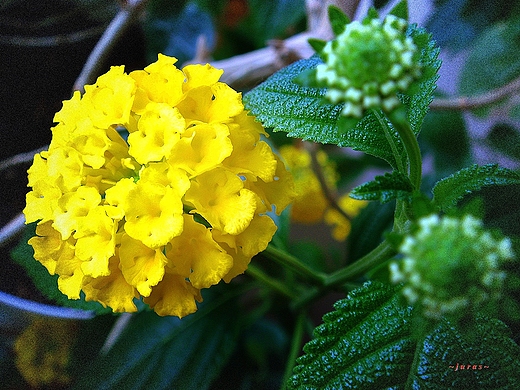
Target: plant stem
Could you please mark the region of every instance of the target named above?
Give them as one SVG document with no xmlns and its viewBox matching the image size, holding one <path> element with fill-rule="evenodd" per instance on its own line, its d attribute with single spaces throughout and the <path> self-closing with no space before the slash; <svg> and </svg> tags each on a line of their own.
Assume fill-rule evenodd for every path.
<svg viewBox="0 0 520 390">
<path fill-rule="evenodd" d="M 279 281 L 274 279 L 265 273 L 253 264 L 249 264 L 248 268 L 246 272 L 255 279 L 262 283 L 273 290 L 291 299 L 296 299 L 297 293 L 290 288 L 285 284 Z"/>
<path fill-rule="evenodd" d="M 409 177 L 416 191 L 420 189 L 422 174 L 422 158 L 416 136 L 412 130 L 406 115 L 404 108 L 396 109 L 396 110 L 390 114 L 388 116 L 391 122 L 397 131 L 402 141 L 409 159 L 410 169 Z"/>
<path fill-rule="evenodd" d="M 350 265 L 327 276 L 324 281 L 324 286 L 328 287 L 337 286 L 360 276 L 367 272 L 369 270 L 379 265 L 396 253 L 393 247 L 385 240 L 370 252 Z"/>
<path fill-rule="evenodd" d="M 314 281 L 319 283 L 321 285 L 324 281 L 326 276 L 322 273 L 314 270 L 302 262 L 298 259 L 284 251 L 278 249 L 269 244 L 265 251 L 263 252 L 266 256 L 284 266 L 287 266 L 298 273 Z"/>
<path fill-rule="evenodd" d="M 289 355 L 288 360 L 283 379 L 281 386 L 281 389 L 285 389 L 287 382 L 291 376 L 297 359 L 301 351 L 301 347 L 304 331 L 304 326 L 306 318 L 306 314 L 304 310 L 300 310 L 297 317 L 292 339 L 291 344 L 291 349 Z"/>
<path fill-rule="evenodd" d="M 370 252 L 349 266 L 346 267 L 326 276 L 323 282 L 323 285 L 318 287 L 316 286 L 309 288 L 300 295 L 297 300 L 293 301 L 291 307 L 294 309 L 299 309 L 323 294 L 332 287 L 344 284 L 362 275 L 371 269 L 381 264 L 397 253 L 387 241 L 384 241 Z"/>
</svg>

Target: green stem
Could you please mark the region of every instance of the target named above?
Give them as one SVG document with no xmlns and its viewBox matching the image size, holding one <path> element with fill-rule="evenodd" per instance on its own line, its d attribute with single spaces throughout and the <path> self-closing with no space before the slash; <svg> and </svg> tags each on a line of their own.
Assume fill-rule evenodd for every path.
<svg viewBox="0 0 520 390">
<path fill-rule="evenodd" d="M 422 174 L 422 159 L 420 150 L 416 136 L 412 130 L 406 116 L 406 112 L 404 108 L 397 109 L 389 115 L 389 119 L 397 131 L 402 141 L 410 163 L 410 179 L 415 189 L 420 190 Z"/>
<path fill-rule="evenodd" d="M 299 355 L 301 351 L 301 347 L 304 331 L 304 327 L 306 318 L 306 314 L 304 310 L 301 310 L 297 316 L 291 344 L 291 348 L 288 359 L 282 383 L 280 388 L 285 390 L 287 382 L 292 375 L 296 360 Z"/>
<path fill-rule="evenodd" d="M 370 252 L 350 265 L 327 276 L 324 281 L 324 286 L 329 287 L 336 286 L 352 280 L 381 264 L 396 253 L 393 247 L 385 240 Z"/>
<path fill-rule="evenodd" d="M 297 293 L 285 284 L 274 279 L 265 273 L 259 268 L 253 264 L 249 264 L 246 272 L 255 279 L 275 291 L 291 299 L 297 298 Z"/>
<path fill-rule="evenodd" d="M 309 288 L 300 295 L 299 294 L 298 299 L 292 302 L 291 307 L 296 310 L 315 300 L 315 299 L 323 294 L 332 287 L 345 284 L 350 281 L 364 274 L 368 271 L 381 264 L 388 259 L 397 253 L 387 241 L 384 241 L 370 252 L 352 264 L 325 277 L 322 286 Z"/>
<path fill-rule="evenodd" d="M 263 253 L 264 254 L 271 259 L 276 261 L 282 265 L 287 266 L 298 273 L 316 282 L 317 282 L 321 285 L 324 281 L 326 276 L 323 273 L 316 271 L 305 264 L 295 257 L 282 250 L 278 249 L 271 245 L 269 245 Z"/>
</svg>

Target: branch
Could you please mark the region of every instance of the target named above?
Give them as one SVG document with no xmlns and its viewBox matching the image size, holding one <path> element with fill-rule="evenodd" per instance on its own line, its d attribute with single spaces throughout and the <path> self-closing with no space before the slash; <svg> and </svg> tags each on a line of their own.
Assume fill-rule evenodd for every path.
<svg viewBox="0 0 520 390">
<path fill-rule="evenodd" d="M 21 213 L 20 213 L 13 218 L 13 219 L 0 229 L 0 248 L 11 241 L 15 237 L 23 230 L 25 223 L 25 216 Z"/>
<path fill-rule="evenodd" d="M 148 0 L 127 0 L 126 3 L 111 22 L 90 54 L 83 68 L 74 85 L 74 90 L 83 91 L 86 84 L 91 84 L 100 71 L 103 61 L 119 39 L 130 25 L 134 22 L 137 17 L 144 8 Z"/>
<path fill-rule="evenodd" d="M 520 76 L 503 86 L 484 93 L 480 95 L 475 96 L 451 98 L 436 98 L 430 105 L 431 110 L 470 110 L 486 106 L 500 101 L 519 92 L 520 90 Z"/>
<path fill-rule="evenodd" d="M 41 37 L 30 37 L 14 35 L 0 35 L 0 44 L 23 47 L 53 47 L 80 42 L 92 38 L 99 36 L 105 29 L 105 26 L 96 26 L 81 31 L 77 31 L 72 33 Z"/>
<path fill-rule="evenodd" d="M 20 164 L 29 163 L 33 161 L 34 155 L 43 151 L 47 149 L 49 145 L 42 147 L 35 150 L 29 152 L 21 153 L 6 159 L 0 162 L 0 172 Z"/>
<path fill-rule="evenodd" d="M 307 31 L 295 35 L 285 40 L 270 40 L 267 47 L 219 61 L 211 61 L 204 39 L 199 39 L 196 57 L 189 63 L 201 63 L 210 62 L 212 66 L 225 70 L 220 80 L 238 89 L 247 89 L 255 86 L 280 69 L 300 59 L 312 56 L 314 51 L 307 41 L 311 38 L 329 40 L 333 37 L 328 18 L 328 5 L 335 5 L 342 9 L 349 17 L 355 14 L 359 0 L 306 0 L 306 8 L 308 24 Z"/>
</svg>

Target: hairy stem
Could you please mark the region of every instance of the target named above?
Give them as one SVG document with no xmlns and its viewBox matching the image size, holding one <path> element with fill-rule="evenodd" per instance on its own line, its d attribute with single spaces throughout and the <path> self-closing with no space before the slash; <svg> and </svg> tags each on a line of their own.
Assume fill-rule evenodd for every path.
<svg viewBox="0 0 520 390">
<path fill-rule="evenodd" d="M 416 136 L 412 130 L 406 116 L 406 111 L 403 109 L 397 109 L 389 115 L 389 118 L 399 135 L 403 144 L 409 160 L 409 176 L 413 186 L 414 186 L 415 190 L 420 190 L 422 175 L 422 158 Z"/>
</svg>

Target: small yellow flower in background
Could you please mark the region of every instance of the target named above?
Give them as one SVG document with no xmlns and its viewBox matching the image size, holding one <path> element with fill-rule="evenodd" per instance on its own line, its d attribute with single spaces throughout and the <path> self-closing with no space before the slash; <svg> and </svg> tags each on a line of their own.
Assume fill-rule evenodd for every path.
<svg viewBox="0 0 520 390">
<path fill-rule="evenodd" d="M 323 221 L 332 227 L 332 237 L 338 241 L 344 241 L 350 232 L 351 224 L 340 212 L 331 207 L 323 192 L 321 185 L 312 168 L 312 159 L 310 153 L 304 148 L 297 147 L 293 145 L 285 145 L 280 148 L 280 154 L 290 170 L 294 180 L 296 195 L 291 208 L 291 219 L 295 222 L 307 224 L 313 224 Z M 335 190 L 339 176 L 333 163 L 324 151 L 320 150 L 317 154 L 317 159 L 323 173 L 325 181 L 330 189 Z M 347 194 L 340 197 L 337 205 L 351 218 L 355 217 L 368 202 L 353 199 Z"/>
<path fill-rule="evenodd" d="M 351 222 L 347 219 L 339 212 L 335 208 L 330 208 L 325 211 L 324 220 L 325 222 L 332 227 L 332 235 L 335 240 L 340 241 L 344 241 L 350 233 L 351 229 Z M 349 194 L 345 194 L 339 198 L 338 205 L 351 219 L 357 216 L 360 212 L 369 202 L 354 199 L 349 196 Z"/>
<path fill-rule="evenodd" d="M 77 91 L 55 116 L 56 124 L 49 149 L 36 155 L 29 171 L 29 191 L 24 211 L 27 223 L 38 221 L 36 236 L 29 240 L 35 251 L 35 257 L 53 274 L 58 274 L 58 288 L 71 299 L 78 299 L 83 291 L 87 300 L 96 300 L 118 312 L 136 311 L 133 298 L 141 298 L 160 315 L 175 315 L 181 317 L 196 311 L 196 301 L 202 301 L 200 290 L 231 279 L 245 271 L 252 257 L 266 248 L 276 230 L 276 225 L 266 213 L 273 211 L 279 214 L 294 198 L 294 184 L 284 165 L 261 137 L 267 133 L 244 109 L 240 94 L 218 80 L 223 72 L 208 65 L 189 65 L 181 70 L 175 67 L 176 58 L 160 55 L 158 61 L 141 70 L 126 74 L 123 67 L 113 67 L 94 84 L 86 87 L 83 97 Z M 123 129 L 129 133 L 126 140 L 120 135 Z"/>
<path fill-rule="evenodd" d="M 71 379 L 67 370 L 68 368 L 72 347 L 75 340 L 75 323 L 69 321 L 41 318 L 33 321 L 21 334 L 16 340 L 14 346 L 16 367 L 26 382 L 34 388 L 38 388 L 52 386 L 63 386 L 68 384 Z"/>
</svg>

